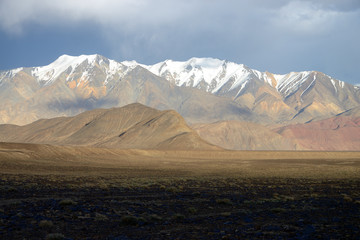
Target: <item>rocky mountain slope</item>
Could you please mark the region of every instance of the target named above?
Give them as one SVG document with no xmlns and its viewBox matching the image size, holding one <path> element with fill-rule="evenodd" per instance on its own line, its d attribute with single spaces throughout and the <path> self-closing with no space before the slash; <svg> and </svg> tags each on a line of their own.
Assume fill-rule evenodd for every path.
<svg viewBox="0 0 360 240">
<path fill-rule="evenodd" d="M 235 121 L 223 121 L 207 124 L 197 124 L 191 127 L 199 134 L 200 137 L 208 142 L 226 149 L 239 150 L 273 150 L 277 149 L 286 150 L 300 150 L 304 149 L 301 145 L 296 143 L 296 140 L 286 138 L 264 126 L 255 123 Z"/>
<path fill-rule="evenodd" d="M 98 109 L 82 113 L 74 117 L 62 117 L 50 119 L 42 119 L 28 125 L 23 126 L 11 125 L 0 125 L 0 141 L 7 142 L 33 143 L 44 144 L 68 145 L 89 146 L 111 148 L 163 149 L 186 150 L 194 149 L 199 150 L 219 150 L 220 148 L 210 144 L 201 139 L 192 129 L 188 127 L 184 120 L 177 112 L 168 110 L 162 111 L 147 107 L 140 104 L 131 104 L 121 108 L 103 109 Z"/>
<path fill-rule="evenodd" d="M 315 71 L 293 72 L 282 75 L 258 71 L 241 64 L 209 58 L 193 58 L 184 62 L 168 60 L 151 66 L 144 66 L 156 75 L 160 76 L 177 85 L 197 88 L 215 95 L 227 97 L 246 105 L 252 111 L 264 116 L 270 116 L 275 122 L 305 122 L 317 117 L 324 118 L 332 116 L 357 106 L 360 104 L 360 92 L 359 87 L 337 80 L 325 74 Z"/>
<path fill-rule="evenodd" d="M 207 122 L 216 121 L 222 118 L 250 120 L 251 119 L 259 119 L 246 107 L 229 99 L 217 97 L 211 94 L 194 89 L 178 87 L 162 78 L 157 76 L 140 66 L 127 66 L 98 55 L 94 55 L 74 57 L 64 55 L 48 66 L 31 68 L 22 68 L 0 73 L 0 123 L 27 124 L 42 118 L 51 118 L 61 116 L 73 116 L 90 109 L 101 108 L 121 107 L 131 103 L 138 102 L 161 110 L 168 109 L 176 109 L 187 121 L 198 122 Z"/>
<path fill-rule="evenodd" d="M 315 121 L 303 124 L 290 125 L 276 129 L 277 132 L 287 139 L 295 140 L 305 148 L 313 150 L 322 150 L 353 151 L 360 151 L 360 107 L 352 109 L 337 116 L 322 120 Z"/>
<path fill-rule="evenodd" d="M 190 123 L 212 122 L 226 120 L 236 120 L 270 124 L 302 123 L 316 119 L 325 119 L 360 105 L 360 88 L 335 79 L 322 73 L 313 71 L 293 73 L 281 75 L 258 71 L 241 64 L 207 58 L 193 58 L 185 62 L 179 62 L 168 60 L 154 65 L 148 66 L 133 62 L 117 62 L 98 55 L 83 55 L 76 57 L 64 55 L 47 66 L 27 68 L 21 68 L 0 72 L 0 123 L 26 124 L 41 118 L 47 118 L 61 116 L 72 116 L 91 109 L 100 108 L 120 107 L 134 102 L 138 102 L 159 109 L 173 109 L 180 113 Z"/>
</svg>

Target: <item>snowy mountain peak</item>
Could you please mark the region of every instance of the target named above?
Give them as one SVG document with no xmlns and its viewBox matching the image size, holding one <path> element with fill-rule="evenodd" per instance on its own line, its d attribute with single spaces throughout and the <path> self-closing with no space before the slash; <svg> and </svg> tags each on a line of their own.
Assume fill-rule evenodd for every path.
<svg viewBox="0 0 360 240">
<path fill-rule="evenodd" d="M 133 68 L 139 65 L 142 65 L 138 63 L 134 60 L 130 60 L 132 61 L 122 61 L 121 63 L 126 66 L 129 67 Z"/>
<path fill-rule="evenodd" d="M 94 63 L 104 59 L 105 58 L 98 54 L 88 55 L 72 56 L 64 54 L 64 55 L 61 56 L 52 63 L 49 65 L 51 65 L 56 68 L 59 67 L 67 67 L 80 64 L 85 61 L 87 61 L 89 65 L 90 64 L 94 64 Z"/>
<path fill-rule="evenodd" d="M 66 81 L 71 81 L 75 79 L 80 72 L 80 79 L 87 81 L 89 77 L 94 70 L 95 67 L 100 68 L 106 75 L 104 82 L 106 84 L 108 80 L 114 76 L 114 75 L 124 71 L 125 66 L 121 63 L 106 58 L 97 54 L 89 55 L 71 56 L 66 54 L 61 56 L 53 62 L 46 66 L 36 67 L 32 69 L 31 74 L 43 85 L 49 85 L 55 80 L 63 74 L 67 75 L 66 76 Z"/>
<path fill-rule="evenodd" d="M 186 61 L 175 61 L 169 60 L 145 67 L 156 75 L 163 77 L 179 86 L 184 86 L 193 87 L 204 90 L 208 92 L 217 93 L 225 84 L 228 88 L 228 82 L 230 81 L 234 84 L 230 88 L 230 90 L 242 84 L 244 84 L 247 79 L 250 79 L 250 75 L 259 75 L 257 71 L 253 70 L 242 64 L 237 64 L 233 62 L 211 58 L 192 58 Z"/>
<path fill-rule="evenodd" d="M 164 78 L 180 86 L 194 87 L 218 95 L 226 95 L 229 91 L 235 98 L 243 93 L 249 82 L 258 81 L 266 83 L 277 91 L 285 98 L 293 94 L 301 88 L 310 89 L 315 83 L 318 75 L 323 73 L 312 71 L 293 72 L 286 74 L 275 74 L 267 72 L 262 72 L 248 67 L 242 64 L 238 64 L 233 62 L 211 58 L 198 58 L 194 57 L 186 61 L 178 61 L 168 60 L 149 66 L 142 65 L 154 74 Z M 344 87 L 344 83 L 327 76 L 326 79 L 332 79 L 332 82 L 337 82 L 338 87 Z"/>
<path fill-rule="evenodd" d="M 39 81 L 40 82 L 45 82 L 45 84 L 49 84 L 53 81 L 63 73 L 71 68 L 70 71 L 72 71 L 78 66 L 85 61 L 86 61 L 90 64 L 94 63 L 98 55 L 82 55 L 77 57 L 73 56 L 66 55 L 62 55 L 53 62 L 46 66 L 36 67 L 32 70 L 32 75 L 36 77 Z"/>
<path fill-rule="evenodd" d="M 241 70 L 246 71 L 244 65 L 217 59 L 213 58 L 195 58 L 195 57 L 185 61 L 179 61 L 167 60 L 153 65 L 143 66 L 156 75 L 163 77 L 179 86 L 183 86 L 194 87 L 204 90 L 208 92 L 212 92 L 216 91 L 222 83 L 224 83 L 237 71 Z"/>
<path fill-rule="evenodd" d="M 224 60 L 221 60 L 213 58 L 199 58 L 193 57 L 195 58 L 192 58 L 187 61 L 186 60 L 186 64 L 191 66 L 194 67 L 204 68 L 211 69 L 218 68 L 222 66 L 225 62 Z"/>
</svg>

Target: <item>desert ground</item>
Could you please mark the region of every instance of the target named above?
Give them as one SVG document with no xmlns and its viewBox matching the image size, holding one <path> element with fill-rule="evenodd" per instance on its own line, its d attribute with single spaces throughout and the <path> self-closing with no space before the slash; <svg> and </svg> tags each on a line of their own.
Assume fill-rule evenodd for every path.
<svg viewBox="0 0 360 240">
<path fill-rule="evenodd" d="M 0 143 L 0 239 L 267 239 L 357 239 L 360 234 L 360 152 L 265 151 L 172 151 L 128 149 L 124 150 L 97 148 L 10 143 Z"/>
</svg>

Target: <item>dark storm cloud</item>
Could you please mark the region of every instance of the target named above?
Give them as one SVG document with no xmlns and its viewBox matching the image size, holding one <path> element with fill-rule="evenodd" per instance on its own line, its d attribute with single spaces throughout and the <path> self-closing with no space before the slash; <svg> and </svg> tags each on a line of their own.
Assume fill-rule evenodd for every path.
<svg viewBox="0 0 360 240">
<path fill-rule="evenodd" d="M 360 82 L 356 73 L 360 59 L 360 51 L 358 45 L 360 41 L 360 0 L 304 0 L 300 1 L 286 0 L 227 0 L 223 1 L 207 0 L 185 0 L 181 1 L 169 0 L 125 0 L 121 1 L 109 0 L 102 1 L 94 0 L 66 0 L 58 1 L 36 0 L 21 1 L 13 0 L 2 0 L 0 4 L 0 26 L 3 31 L 18 38 L 25 38 L 29 35 L 26 26 L 30 24 L 55 29 L 73 25 L 71 32 L 86 25 L 98 25 L 97 35 L 101 35 L 104 41 L 98 44 L 109 51 L 108 57 L 118 60 L 133 59 L 143 63 L 149 64 L 166 59 L 184 60 L 194 56 L 203 57 L 214 57 L 246 64 L 253 68 L 280 73 L 305 70 L 319 70 L 340 79 L 351 82 Z"/>
</svg>

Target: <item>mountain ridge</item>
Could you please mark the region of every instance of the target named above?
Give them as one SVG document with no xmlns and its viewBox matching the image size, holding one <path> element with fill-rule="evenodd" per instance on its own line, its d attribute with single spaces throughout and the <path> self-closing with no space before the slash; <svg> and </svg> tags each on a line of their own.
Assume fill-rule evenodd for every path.
<svg viewBox="0 0 360 240">
<path fill-rule="evenodd" d="M 49 84 L 67 70 L 72 70 L 68 73 L 67 82 L 75 78 L 71 76 L 75 69 L 86 61 L 93 67 L 98 61 L 99 65 L 106 64 L 110 66 L 108 71 L 109 75 L 105 79 L 104 84 L 107 84 L 107 79 L 114 73 L 124 69 L 131 70 L 138 66 L 143 67 L 158 76 L 161 76 L 170 81 L 170 77 L 176 79 L 175 84 L 179 86 L 191 86 L 200 89 L 201 80 L 205 80 L 208 84 L 217 77 L 220 79 L 222 70 L 229 65 L 230 70 L 228 74 L 222 76 L 225 80 L 221 81 L 221 85 L 214 89 L 211 88 L 205 91 L 217 92 L 232 78 L 237 76 L 240 80 L 244 80 L 252 74 L 260 78 L 265 82 L 274 87 L 280 92 L 284 93 L 286 97 L 292 93 L 293 88 L 286 88 L 286 86 L 297 89 L 303 82 L 307 75 L 313 73 L 324 74 L 315 70 L 309 71 L 292 72 L 285 74 L 281 74 L 271 73 L 267 71 L 263 72 L 250 68 L 244 64 L 240 64 L 229 61 L 209 57 L 205 58 L 193 57 L 186 61 L 175 61 L 170 59 L 151 65 L 140 64 L 135 61 L 124 61 L 120 62 L 110 59 L 98 54 L 74 56 L 63 54 L 50 64 L 42 66 L 32 67 L 21 67 L 13 69 L 0 71 L 0 83 L 6 77 L 12 77 L 24 69 L 31 69 L 31 74 L 39 80 Z M 326 76 L 332 80 L 334 88 L 337 89 L 336 85 L 343 88 L 345 84 L 350 84 L 343 81 L 337 80 L 325 74 Z M 233 89 L 239 86 L 244 89 L 246 81 L 236 81 L 229 89 Z M 87 72 L 84 70 L 82 80 L 88 81 Z M 184 73 L 184 69 L 188 70 L 188 74 L 184 76 L 179 76 Z M 198 81 L 191 82 L 194 78 Z M 359 86 L 355 85 L 353 87 L 360 88 Z M 239 72 L 245 73 L 243 76 Z"/>
<path fill-rule="evenodd" d="M 242 64 L 238 64 L 228 61 L 210 58 L 192 58 L 184 62 L 169 60 L 152 65 L 139 64 L 134 61 L 115 62 L 99 54 L 74 56 L 63 55 L 48 65 L 44 66 L 28 68 L 21 68 L 0 72 L 0 123 L 7 123 L 26 124 L 41 118 L 47 118 L 59 116 L 72 116 L 87 110 L 98 108 L 120 107 L 130 103 L 137 102 L 163 110 L 168 109 L 174 109 L 182 115 L 189 122 L 211 122 L 229 120 L 249 121 L 264 124 L 279 124 L 302 123 L 317 119 L 325 119 L 360 105 L 360 88 L 332 78 L 325 74 L 315 71 L 293 72 L 281 75 L 257 71 Z"/>
<path fill-rule="evenodd" d="M 178 62 L 169 60 L 147 67 L 151 72 L 163 77 L 179 86 L 184 86 L 197 88 L 215 94 L 213 95 L 228 97 L 237 102 L 245 103 L 248 108 L 260 114 L 265 114 L 275 117 L 287 115 L 288 120 L 294 120 L 298 122 L 304 122 L 323 115 L 324 118 L 340 113 L 360 104 L 360 91 L 359 87 L 337 80 L 323 73 L 316 71 L 290 72 L 291 73 L 280 75 L 267 72 L 261 72 L 250 68 L 242 64 L 238 64 L 222 60 L 208 58 L 208 59 L 193 58 L 184 62 Z M 210 69 L 206 68 L 210 65 L 215 68 Z M 326 98 L 332 98 L 328 104 Z M 327 97 L 321 96 L 326 92 Z M 329 108 L 329 114 L 325 113 Z M 344 103 L 346 99 L 349 103 Z"/>
</svg>

